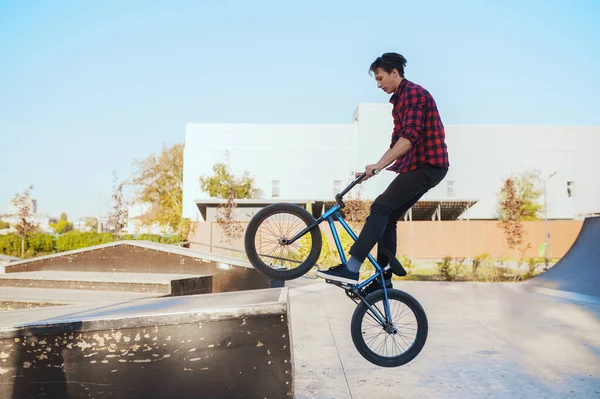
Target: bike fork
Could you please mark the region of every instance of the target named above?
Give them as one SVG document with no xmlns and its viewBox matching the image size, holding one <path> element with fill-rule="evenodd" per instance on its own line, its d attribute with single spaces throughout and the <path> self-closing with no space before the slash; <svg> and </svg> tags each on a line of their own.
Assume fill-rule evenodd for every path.
<svg viewBox="0 0 600 399">
<path fill-rule="evenodd" d="M 384 292 L 384 315 L 382 315 L 380 311 L 369 304 L 363 296 L 356 294 L 360 299 L 369 309 L 372 317 L 384 328 L 386 328 L 392 324 L 391 310 L 390 309 L 387 288 L 384 284 L 383 288 Z M 358 305 L 359 301 L 352 297 L 349 297 Z"/>
</svg>

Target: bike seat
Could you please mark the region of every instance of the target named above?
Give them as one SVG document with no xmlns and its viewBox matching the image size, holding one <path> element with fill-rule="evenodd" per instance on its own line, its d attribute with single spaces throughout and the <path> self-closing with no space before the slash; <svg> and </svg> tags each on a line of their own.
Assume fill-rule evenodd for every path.
<svg viewBox="0 0 600 399">
<path fill-rule="evenodd" d="M 388 249 L 382 248 L 381 252 L 387 256 L 388 258 L 389 265 L 392 270 L 392 272 L 398 276 L 402 277 L 407 275 L 407 273 L 399 261 Z"/>
</svg>

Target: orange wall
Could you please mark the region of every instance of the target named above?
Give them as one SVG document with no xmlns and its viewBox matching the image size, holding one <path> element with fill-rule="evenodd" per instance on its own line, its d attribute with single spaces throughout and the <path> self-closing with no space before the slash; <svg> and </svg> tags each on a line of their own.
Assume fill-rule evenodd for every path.
<svg viewBox="0 0 600 399">
<path fill-rule="evenodd" d="M 476 256 L 485 253 L 495 257 L 515 257 L 515 250 L 508 247 L 503 231 L 498 225 L 496 221 L 449 221 L 445 222 L 425 221 L 417 222 L 403 222 L 398 224 L 398 252 L 416 258 L 438 258 L 446 255 L 460 257 Z M 549 248 L 551 257 L 562 257 L 570 247 L 576 238 L 582 225 L 583 221 L 548 221 L 548 228 L 550 235 L 550 243 Z M 531 248 L 525 251 L 525 257 L 538 257 L 538 246 L 545 241 L 545 229 L 544 222 L 524 222 L 525 231 L 523 248 L 531 243 Z"/>
<path fill-rule="evenodd" d="M 515 257 L 514 249 L 509 248 L 502 230 L 495 221 L 413 221 L 413 222 L 398 222 L 398 255 L 406 255 L 412 258 L 440 258 L 447 255 L 457 257 L 471 257 L 486 253 L 494 257 Z M 574 242 L 584 221 L 569 221 L 548 221 L 550 236 L 550 257 L 562 257 Z M 201 222 L 196 225 L 194 233 L 189 238 L 191 248 L 207 251 L 211 251 L 208 246 L 198 244 L 211 244 L 215 246 L 231 247 L 235 250 L 243 251 L 243 235 L 232 246 L 228 243 L 220 240 L 223 236 L 220 228 L 216 222 Z M 534 222 L 524 222 L 525 230 L 524 243 L 526 247 L 529 242 L 532 246 L 524 252 L 524 257 L 538 257 L 538 246 L 545 241 L 545 226 L 543 220 Z M 222 249 L 213 248 L 212 252 L 236 256 L 240 256 L 239 252 Z M 331 237 L 328 225 L 324 222 L 320 227 L 330 239 Z M 336 223 L 337 232 L 344 230 Z M 247 222 L 240 222 L 245 229 Z M 334 240 L 329 240 L 332 246 Z"/>
</svg>

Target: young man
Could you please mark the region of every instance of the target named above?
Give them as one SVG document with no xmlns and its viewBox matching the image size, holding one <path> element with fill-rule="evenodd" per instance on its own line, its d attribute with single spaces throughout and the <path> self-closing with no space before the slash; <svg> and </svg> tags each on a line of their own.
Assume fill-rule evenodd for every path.
<svg viewBox="0 0 600 399">
<path fill-rule="evenodd" d="M 405 57 L 396 53 L 385 53 L 373 62 L 369 72 L 373 73 L 378 87 L 387 93 L 392 94 L 390 101 L 393 105 L 392 113 L 394 124 L 390 145 L 377 163 L 366 166 L 366 176 L 363 182 L 372 177 L 375 170 L 381 170 L 385 168 L 398 174 L 383 193 L 374 200 L 364 226 L 349 252 L 351 256 L 346 263 L 333 267 L 326 271 L 317 271 L 316 275 L 323 278 L 353 284 L 358 284 L 360 267 L 373 247 L 378 244 L 377 263 L 383 267 L 388 265 L 388 258 L 378 249 L 385 248 L 395 255 L 397 242 L 396 235 L 397 221 L 428 191 L 440 183 L 446 175 L 449 167 L 449 162 L 444 129 L 435 101 L 428 91 L 404 77 Z M 382 288 L 380 280 L 376 280 L 364 289 L 368 293 Z M 388 288 L 392 287 L 392 270 L 385 274 L 385 283 Z"/>
</svg>

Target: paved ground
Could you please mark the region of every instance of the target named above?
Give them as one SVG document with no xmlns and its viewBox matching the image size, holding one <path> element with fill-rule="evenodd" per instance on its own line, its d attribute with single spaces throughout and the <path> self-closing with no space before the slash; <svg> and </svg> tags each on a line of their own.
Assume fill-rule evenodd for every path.
<svg viewBox="0 0 600 399">
<path fill-rule="evenodd" d="M 421 398 L 600 398 L 600 305 L 525 292 L 516 284 L 413 282 L 395 282 L 395 287 L 407 291 L 419 300 L 428 314 L 430 331 L 428 341 L 423 351 L 414 361 L 404 366 L 390 369 L 377 367 L 363 359 L 355 349 L 350 336 L 349 324 L 355 305 L 339 288 L 314 280 L 301 278 L 287 283 L 290 288 L 296 391 L 296 399 Z"/>
</svg>

